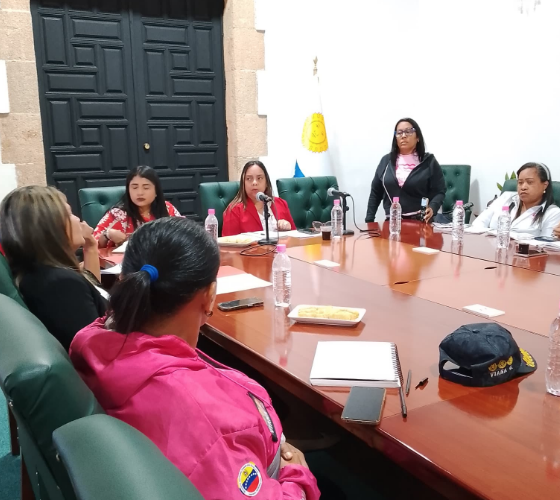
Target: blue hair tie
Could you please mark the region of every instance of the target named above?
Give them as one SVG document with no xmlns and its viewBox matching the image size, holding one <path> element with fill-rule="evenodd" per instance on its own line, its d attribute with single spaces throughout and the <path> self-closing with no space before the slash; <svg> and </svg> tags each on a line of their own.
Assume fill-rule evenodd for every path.
<svg viewBox="0 0 560 500">
<path fill-rule="evenodd" d="M 158 279 L 159 275 L 158 271 L 154 266 L 150 265 L 143 265 L 140 270 L 140 271 L 144 271 L 148 273 L 150 277 L 150 282 L 154 282 Z"/>
</svg>

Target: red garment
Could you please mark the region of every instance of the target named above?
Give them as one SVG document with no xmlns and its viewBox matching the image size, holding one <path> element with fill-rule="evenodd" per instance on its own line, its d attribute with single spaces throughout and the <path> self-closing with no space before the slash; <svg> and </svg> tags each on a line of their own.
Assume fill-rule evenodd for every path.
<svg viewBox="0 0 560 500">
<path fill-rule="evenodd" d="M 260 218 L 254 203 L 251 199 L 248 199 L 246 208 L 243 207 L 243 203 L 239 203 L 230 209 L 226 209 L 223 216 L 223 221 L 222 236 L 229 236 L 247 232 L 263 231 L 263 226 Z M 292 231 L 297 229 L 290 213 L 288 205 L 286 201 L 280 198 L 275 197 L 272 206 L 272 211 L 277 221 L 284 220 L 290 222 Z"/>
<path fill-rule="evenodd" d="M 132 219 L 125 211 L 117 207 L 113 207 L 105 214 L 96 227 L 93 234 L 98 241 L 104 230 L 109 229 L 115 229 L 120 231 L 127 235 L 131 235 L 134 231 L 134 227 Z M 166 207 L 169 215 L 179 217 L 181 216 L 178 210 L 170 203 L 166 201 Z M 149 219 L 144 219 L 144 222 L 149 222 L 156 219 L 152 214 Z M 108 241 L 107 247 L 114 247 L 115 245 L 112 241 Z"/>
<path fill-rule="evenodd" d="M 264 388 L 240 372 L 227 368 L 213 360 L 206 360 L 183 340 L 171 334 L 157 338 L 136 331 L 125 336 L 105 328 L 105 319 L 100 319 L 76 334 L 70 348 L 70 357 L 76 369 L 107 413 L 133 426 L 153 441 L 167 458 L 186 475 L 206 500 L 241 500 L 253 496 L 262 500 L 318 500 L 320 495 L 314 476 L 307 468 L 297 465 L 289 465 L 278 470 L 282 427 L 279 419 Z"/>
<path fill-rule="evenodd" d="M 5 255 L 1 244 L 0 245 L 0 254 Z"/>
</svg>

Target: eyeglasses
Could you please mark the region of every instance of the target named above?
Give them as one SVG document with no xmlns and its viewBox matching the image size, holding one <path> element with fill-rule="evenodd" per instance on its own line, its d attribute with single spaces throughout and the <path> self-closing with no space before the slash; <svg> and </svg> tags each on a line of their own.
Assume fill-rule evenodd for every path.
<svg viewBox="0 0 560 500">
<path fill-rule="evenodd" d="M 395 131 L 395 136 L 400 138 L 401 137 L 407 137 L 413 135 L 415 132 L 415 128 L 411 127 L 404 130 L 399 130 Z"/>
</svg>

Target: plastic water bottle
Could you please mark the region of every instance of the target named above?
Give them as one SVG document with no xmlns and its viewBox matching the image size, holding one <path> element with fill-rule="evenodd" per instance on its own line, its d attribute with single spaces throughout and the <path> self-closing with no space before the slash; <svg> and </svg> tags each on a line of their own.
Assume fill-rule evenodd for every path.
<svg viewBox="0 0 560 500">
<path fill-rule="evenodd" d="M 286 244 L 277 244 L 277 254 L 274 259 L 272 267 L 273 279 L 273 289 L 275 302 L 275 306 L 287 307 L 290 305 L 291 297 L 291 263 L 286 251 Z"/>
<path fill-rule="evenodd" d="M 402 212 L 401 206 L 399 202 L 399 197 L 394 197 L 393 202 L 390 208 L 390 223 L 389 227 L 390 235 L 396 235 L 400 234 L 401 230 L 401 226 Z"/>
<path fill-rule="evenodd" d="M 464 234 L 464 223 L 465 213 L 462 200 L 457 200 L 455 208 L 453 211 L 452 232 L 452 240 L 457 241 L 462 241 Z"/>
<path fill-rule="evenodd" d="M 560 396 L 560 312 L 552 323 L 550 328 L 549 339 L 549 351 L 548 360 L 545 377 L 547 391 L 551 394 L 556 396 Z"/>
<path fill-rule="evenodd" d="M 340 205 L 340 199 L 334 199 L 334 205 L 331 211 L 331 238 L 341 238 L 343 234 L 343 211 Z"/>
<path fill-rule="evenodd" d="M 205 228 L 206 232 L 210 234 L 210 235 L 214 240 L 218 240 L 218 221 L 215 215 L 215 209 L 208 209 L 208 215 L 205 221 Z"/>
<path fill-rule="evenodd" d="M 498 219 L 497 236 L 497 248 L 501 249 L 509 247 L 510 238 L 511 218 L 509 211 L 509 206 L 502 206 L 502 212 Z"/>
</svg>

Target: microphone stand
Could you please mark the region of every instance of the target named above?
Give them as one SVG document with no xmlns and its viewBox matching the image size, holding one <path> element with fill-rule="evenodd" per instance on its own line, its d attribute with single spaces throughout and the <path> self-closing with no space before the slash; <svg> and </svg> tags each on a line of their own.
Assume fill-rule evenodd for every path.
<svg viewBox="0 0 560 500">
<path fill-rule="evenodd" d="M 260 245 L 273 245 L 278 243 L 278 239 L 275 239 L 271 240 L 269 236 L 269 226 L 268 222 L 270 217 L 268 204 L 267 202 L 263 202 L 264 215 L 265 221 L 265 239 L 262 239 L 258 241 L 259 246 Z"/>
<path fill-rule="evenodd" d="M 346 199 L 348 197 L 344 196 L 341 196 L 342 200 L 343 218 L 343 235 L 345 236 L 350 235 L 354 235 L 354 231 L 352 230 L 347 230 L 346 214 L 349 210 Z"/>
</svg>

